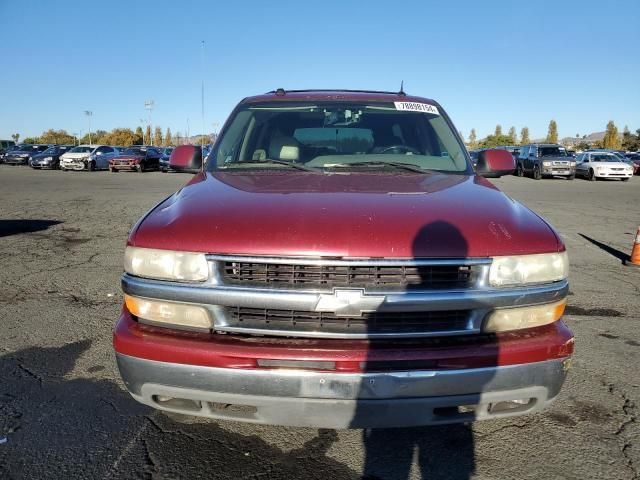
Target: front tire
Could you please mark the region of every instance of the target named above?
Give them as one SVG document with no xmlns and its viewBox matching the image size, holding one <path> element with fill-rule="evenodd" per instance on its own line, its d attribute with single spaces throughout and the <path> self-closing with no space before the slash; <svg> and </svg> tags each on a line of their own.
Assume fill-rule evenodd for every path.
<svg viewBox="0 0 640 480">
<path fill-rule="evenodd" d="M 516 174 L 519 177 L 524 177 L 524 169 L 521 163 L 519 163 L 517 167 Z"/>
<path fill-rule="evenodd" d="M 570 180 L 574 180 L 575 178 L 575 174 L 572 174 L 567 177 L 569 181 Z"/>
<path fill-rule="evenodd" d="M 593 169 L 590 169 L 589 171 L 588 178 L 589 180 L 594 182 L 597 181 L 597 176 L 596 178 L 595 173 Z"/>
<path fill-rule="evenodd" d="M 117 173 L 118 171 L 118 170 L 112 167 L 109 168 L 110 173 Z"/>
<path fill-rule="evenodd" d="M 136 166 L 136 172 L 141 173 L 145 172 L 144 171 L 142 164 L 140 164 Z"/>
<path fill-rule="evenodd" d="M 533 178 L 536 180 L 541 180 L 542 178 L 542 174 L 538 165 L 535 165 L 533 169 Z"/>
<path fill-rule="evenodd" d="M 91 161 L 88 166 L 88 170 L 92 172 L 94 172 L 96 169 L 96 165 L 94 161 Z"/>
</svg>

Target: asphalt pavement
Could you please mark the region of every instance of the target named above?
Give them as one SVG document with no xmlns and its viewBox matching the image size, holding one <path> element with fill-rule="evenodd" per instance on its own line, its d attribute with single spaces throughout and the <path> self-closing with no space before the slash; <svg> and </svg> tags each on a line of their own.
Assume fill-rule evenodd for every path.
<svg viewBox="0 0 640 480">
<path fill-rule="evenodd" d="M 0 166 L 0 478 L 23 479 L 215 478 L 220 479 L 344 479 L 465 478 L 498 479 L 515 478 L 640 479 L 640 372 L 640 270 L 622 265 L 640 222 L 640 176 L 627 183 L 556 179 L 538 181 L 507 176 L 493 183 L 549 220 L 562 233 L 571 257 L 571 290 L 566 320 L 576 335 L 576 351 L 567 383 L 557 402 L 547 411 L 529 416 L 457 426 L 382 430 L 325 430 L 254 425 L 170 416 L 136 403 L 126 392 L 117 374 L 110 336 L 122 302 L 119 280 L 127 231 L 143 213 L 189 180 L 187 174 L 33 171 L 27 167 Z"/>
</svg>

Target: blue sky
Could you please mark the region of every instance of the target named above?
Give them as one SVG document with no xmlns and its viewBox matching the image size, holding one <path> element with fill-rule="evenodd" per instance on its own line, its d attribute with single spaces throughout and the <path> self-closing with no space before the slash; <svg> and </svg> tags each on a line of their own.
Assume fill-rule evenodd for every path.
<svg viewBox="0 0 640 480">
<path fill-rule="evenodd" d="M 396 90 L 404 79 L 406 92 L 439 100 L 465 136 L 475 127 L 480 138 L 491 133 L 498 122 L 504 128 L 529 126 L 532 138 L 544 137 L 550 119 L 556 119 L 561 137 L 603 130 L 610 119 L 620 127 L 640 128 L 640 1 L 464 1 L 270 1 L 134 1 L 0 0 L 0 57 L 3 65 L 0 77 L 0 139 L 18 131 L 23 138 L 53 127 L 87 133 L 87 120 L 82 111 L 93 110 L 92 128 L 137 127 L 146 116 L 144 99 L 154 99 L 153 123 L 185 133 L 189 118 L 191 134 L 201 132 L 200 85 L 205 74 L 205 120 L 207 132 L 224 121 L 235 104 L 244 97 L 277 88 L 351 88 Z M 201 67 L 201 40 L 205 41 L 205 67 Z"/>
</svg>

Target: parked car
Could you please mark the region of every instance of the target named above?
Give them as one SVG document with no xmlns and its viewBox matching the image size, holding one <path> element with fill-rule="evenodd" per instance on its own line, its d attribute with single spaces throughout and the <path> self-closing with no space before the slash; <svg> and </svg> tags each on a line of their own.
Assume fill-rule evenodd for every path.
<svg viewBox="0 0 640 480">
<path fill-rule="evenodd" d="M 0 140 L 0 163 L 1 163 L 5 154 L 5 153 L 9 151 L 15 147 L 15 142 L 12 140 Z"/>
<path fill-rule="evenodd" d="M 610 153 L 616 156 L 619 160 L 628 165 L 633 169 L 634 175 L 640 171 L 640 166 L 636 164 L 631 157 L 631 155 L 623 151 L 618 150 L 606 149 L 591 149 L 586 152 L 601 152 Z"/>
<path fill-rule="evenodd" d="M 632 153 L 627 155 L 628 159 L 629 158 L 633 165 L 634 170 L 634 174 L 640 174 L 640 153 Z"/>
<path fill-rule="evenodd" d="M 149 170 L 159 170 L 161 153 L 157 148 L 144 146 L 132 146 L 123 151 L 121 154 L 113 158 L 109 163 L 109 171 L 116 172 L 123 170 L 142 172 Z"/>
<path fill-rule="evenodd" d="M 169 166 L 169 160 L 172 152 L 174 148 L 172 147 L 165 147 L 161 152 L 161 156 L 159 162 L 160 170 L 165 173 L 169 171 L 170 167 Z"/>
<path fill-rule="evenodd" d="M 170 164 L 197 172 L 186 186 L 151 209 L 131 230 L 125 251 L 124 306 L 114 331 L 114 349 L 123 383 L 137 401 L 158 409 L 213 418 L 263 423 L 336 428 L 386 427 L 463 422 L 517 415 L 542 410 L 559 394 L 573 350 L 573 336 L 561 320 L 568 293 L 568 261 L 563 239 L 546 221 L 484 179 L 513 173 L 514 158 L 503 149 L 480 152 L 476 173 L 453 124 L 438 102 L 402 93 L 339 91 L 279 91 L 243 99 L 231 114 L 203 172 L 201 148 L 183 145 L 173 151 Z"/>
<path fill-rule="evenodd" d="M 576 171 L 577 175 L 592 181 L 605 178 L 618 178 L 623 181 L 627 181 L 633 176 L 634 172 L 633 167 L 624 162 L 614 153 L 598 151 L 581 153 L 577 158 L 577 164 Z"/>
<path fill-rule="evenodd" d="M 58 169 L 60 162 L 60 156 L 74 147 L 70 145 L 53 145 L 41 153 L 32 156 L 29 165 L 35 169 Z"/>
<path fill-rule="evenodd" d="M 28 165 L 34 155 L 36 155 L 44 151 L 50 147 L 50 145 L 36 144 L 24 144 L 6 153 L 3 160 L 5 164 L 16 165 Z"/>
<path fill-rule="evenodd" d="M 514 160 L 517 159 L 520 151 L 520 147 L 518 146 L 498 146 L 497 149 L 501 149 L 506 150 L 510 152 L 514 158 Z"/>
<path fill-rule="evenodd" d="M 73 170 L 79 171 L 86 170 L 84 171 L 104 170 L 108 169 L 109 160 L 119 153 L 118 149 L 114 147 L 106 145 L 85 145 L 87 144 L 74 147 L 60 157 L 60 169 L 64 171 Z"/>
<path fill-rule="evenodd" d="M 517 159 L 516 174 L 520 177 L 531 175 L 534 179 L 539 180 L 546 177 L 563 176 L 571 180 L 575 179 L 576 171 L 576 161 L 572 157 L 568 157 L 565 148 L 557 144 L 528 144 L 520 147 L 520 151 Z"/>
</svg>

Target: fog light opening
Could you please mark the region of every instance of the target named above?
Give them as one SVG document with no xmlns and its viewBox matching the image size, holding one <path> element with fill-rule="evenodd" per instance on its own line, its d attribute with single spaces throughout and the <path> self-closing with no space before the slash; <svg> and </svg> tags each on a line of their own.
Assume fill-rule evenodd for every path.
<svg viewBox="0 0 640 480">
<path fill-rule="evenodd" d="M 184 411 L 200 411 L 202 407 L 201 402 L 189 399 L 183 398 L 178 398 L 161 395 L 155 395 L 151 398 L 159 407 L 173 410 Z"/>
<path fill-rule="evenodd" d="M 517 412 L 527 410 L 535 405 L 536 401 L 536 398 L 530 398 L 526 399 L 520 399 L 491 403 L 489 405 L 488 411 L 492 414 L 496 413 Z"/>
</svg>

